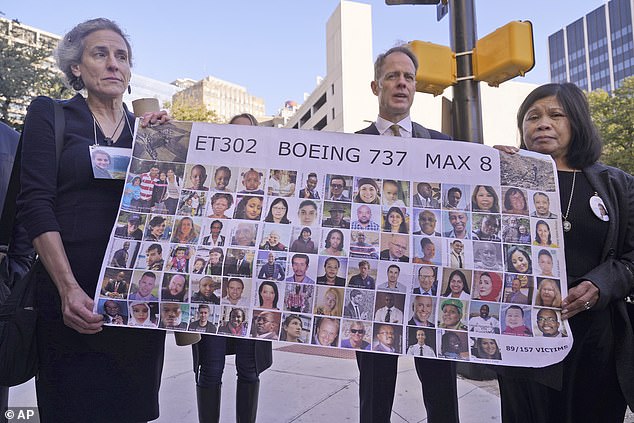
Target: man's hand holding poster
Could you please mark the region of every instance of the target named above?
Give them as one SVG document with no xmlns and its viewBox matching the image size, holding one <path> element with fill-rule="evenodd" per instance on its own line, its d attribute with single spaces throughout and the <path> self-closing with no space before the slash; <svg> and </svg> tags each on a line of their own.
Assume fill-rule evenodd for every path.
<svg viewBox="0 0 634 423">
<path fill-rule="evenodd" d="M 560 215 L 554 165 L 549 157 L 524 152 L 509 156 L 482 145 L 449 141 L 409 139 L 202 123 L 174 122 L 138 130 L 119 213 L 104 261 L 94 308 L 108 324 L 217 334 L 446 359 L 519 366 L 540 367 L 561 361 L 573 344 L 568 322 L 561 320 L 561 301 L 567 294 Z"/>
</svg>

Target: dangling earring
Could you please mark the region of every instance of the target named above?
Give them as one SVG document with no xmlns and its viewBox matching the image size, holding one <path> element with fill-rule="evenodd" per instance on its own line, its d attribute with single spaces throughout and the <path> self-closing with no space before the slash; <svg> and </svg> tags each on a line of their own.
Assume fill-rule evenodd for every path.
<svg viewBox="0 0 634 423">
<path fill-rule="evenodd" d="M 78 77 L 76 77 L 71 83 L 72 88 L 77 91 L 79 91 L 83 89 L 84 88 L 84 84 L 83 81 L 80 76 Z"/>
<path fill-rule="evenodd" d="M 129 95 L 130 93 L 131 95 L 131 87 L 129 84 L 127 90 Z"/>
</svg>

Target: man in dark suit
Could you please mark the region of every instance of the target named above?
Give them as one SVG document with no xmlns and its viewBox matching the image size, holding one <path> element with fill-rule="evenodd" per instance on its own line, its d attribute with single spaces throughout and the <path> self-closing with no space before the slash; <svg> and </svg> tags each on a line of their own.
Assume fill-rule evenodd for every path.
<svg viewBox="0 0 634 423">
<path fill-rule="evenodd" d="M 306 188 L 302 188 L 299 193 L 299 198 L 312 199 L 320 199 L 319 193 L 316 188 L 317 187 L 318 179 L 316 173 L 312 172 L 308 174 L 306 184 Z"/>
<path fill-rule="evenodd" d="M 406 255 L 408 244 L 407 236 L 402 235 L 398 234 L 392 234 L 388 242 L 388 248 L 381 251 L 380 255 L 380 259 L 383 260 L 403 262 L 409 262 L 409 256 Z"/>
<path fill-rule="evenodd" d="M 112 300 L 106 300 L 103 305 L 104 312 L 103 317 L 104 322 L 109 324 L 118 325 L 126 325 L 128 320 L 127 316 L 122 314 L 120 305 L 116 301 Z"/>
<path fill-rule="evenodd" d="M 251 276 L 252 269 L 251 268 L 251 263 L 246 259 L 244 250 L 240 249 L 238 250 L 234 250 L 234 257 L 229 257 L 225 263 L 225 267 L 224 272 L 226 275 L 237 276 Z"/>
<path fill-rule="evenodd" d="M 125 299 L 127 296 L 129 285 L 126 279 L 126 273 L 122 271 L 117 273 L 115 279 L 109 279 L 105 286 L 103 287 L 102 291 L 102 295 L 112 298 L 120 298 Z"/>
<path fill-rule="evenodd" d="M 413 203 L 414 207 L 422 207 L 440 209 L 440 204 L 438 200 L 432 196 L 432 188 L 430 184 L 426 182 L 421 182 L 417 184 L 417 193 L 413 197 Z"/>
<path fill-rule="evenodd" d="M 437 267 L 431 266 L 421 266 L 418 271 L 418 278 L 419 286 L 413 289 L 413 293 L 419 295 L 428 295 L 435 296 L 437 292 Z"/>
<path fill-rule="evenodd" d="M 374 67 L 374 79 L 371 83 L 371 89 L 378 98 L 379 106 L 379 115 L 375 123 L 357 133 L 383 135 L 419 138 L 450 139 L 445 134 L 425 128 L 411 120 L 409 115 L 415 92 L 415 76 L 418 65 L 417 60 L 410 50 L 402 45 L 391 49 L 377 58 Z M 360 372 L 359 390 L 360 398 L 360 422 L 389 422 L 394 395 L 397 367 L 397 357 L 392 355 L 357 352 L 357 360 Z M 459 422 L 456 380 L 456 370 L 454 362 L 415 358 L 415 364 L 418 376 L 421 381 L 428 422 Z"/>
</svg>

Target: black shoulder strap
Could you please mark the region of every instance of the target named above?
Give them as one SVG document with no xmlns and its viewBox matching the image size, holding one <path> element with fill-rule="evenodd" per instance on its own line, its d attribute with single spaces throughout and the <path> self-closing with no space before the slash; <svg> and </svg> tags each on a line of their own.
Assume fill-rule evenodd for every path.
<svg viewBox="0 0 634 423">
<path fill-rule="evenodd" d="M 21 161 L 22 139 L 23 135 L 21 134 L 16 151 L 10 179 L 8 184 L 8 188 L 0 220 L 0 245 L 9 245 L 12 233 L 16 212 L 16 207 L 17 197 L 20 190 L 20 181 Z M 56 165 L 59 170 L 59 161 L 63 145 L 65 126 L 64 110 L 61 104 L 57 101 L 53 99 L 54 111 L 55 139 L 56 147 Z"/>
</svg>

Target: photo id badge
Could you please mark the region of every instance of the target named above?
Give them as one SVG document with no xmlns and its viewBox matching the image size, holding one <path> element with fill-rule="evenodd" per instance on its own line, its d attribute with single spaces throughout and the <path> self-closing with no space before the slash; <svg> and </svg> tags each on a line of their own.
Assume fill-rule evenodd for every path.
<svg viewBox="0 0 634 423">
<path fill-rule="evenodd" d="M 126 173 L 130 159 L 132 150 L 131 148 L 126 148 L 110 147 L 98 145 L 90 145 L 89 148 L 94 178 L 99 179 L 125 179 Z"/>
<path fill-rule="evenodd" d="M 595 216 L 601 220 L 605 222 L 609 221 L 610 219 L 608 214 L 607 209 L 602 199 L 601 199 L 596 192 L 591 198 L 589 202 L 590 203 L 590 207 Z"/>
</svg>

